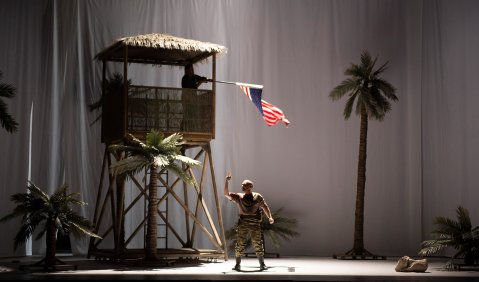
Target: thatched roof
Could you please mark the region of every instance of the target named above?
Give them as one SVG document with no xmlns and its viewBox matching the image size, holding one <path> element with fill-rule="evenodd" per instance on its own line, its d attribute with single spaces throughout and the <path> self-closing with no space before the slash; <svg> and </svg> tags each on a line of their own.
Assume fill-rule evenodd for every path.
<svg viewBox="0 0 479 282">
<path fill-rule="evenodd" d="M 109 46 L 97 54 L 95 58 L 101 60 L 124 62 L 125 48 L 128 50 L 128 63 L 141 63 L 167 65 L 176 65 L 183 66 L 190 62 L 195 63 L 206 59 L 212 55 L 226 52 L 226 48 L 221 45 L 173 36 L 166 34 L 153 33 L 153 34 L 138 35 L 121 38 L 117 40 Z"/>
</svg>

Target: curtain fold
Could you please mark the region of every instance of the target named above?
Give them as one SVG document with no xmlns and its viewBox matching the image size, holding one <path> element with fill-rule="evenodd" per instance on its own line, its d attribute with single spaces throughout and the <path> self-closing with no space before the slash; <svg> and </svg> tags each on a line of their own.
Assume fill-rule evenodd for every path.
<svg viewBox="0 0 479 282">
<path fill-rule="evenodd" d="M 359 138 L 359 118 L 355 116 L 345 122 L 342 114 L 345 101 L 332 102 L 328 96 L 330 91 L 345 78 L 343 72 L 352 63 L 358 63 L 362 50 L 369 50 L 379 63 L 390 62 L 384 78 L 396 86 L 399 100 L 382 122 L 371 121 L 368 139 L 365 224 L 365 245 L 369 251 L 382 255 L 415 255 L 421 241 L 429 235 L 435 215 L 453 216 L 457 205 L 461 204 L 470 209 L 472 215 L 479 213 L 474 201 L 478 196 L 476 172 L 479 149 L 475 145 L 479 138 L 477 104 L 475 69 L 478 64 L 479 2 L 466 0 L 451 1 L 347 0 L 219 0 L 140 0 L 136 1 L 106 0 L 61 1 L 55 0 L 0 0 L 0 35 L 3 40 L 0 55 L 0 69 L 5 74 L 2 81 L 17 86 L 17 96 L 8 102 L 9 110 L 20 124 L 19 133 L 9 134 L 0 128 L 0 169 L 1 173 L 0 190 L 4 196 L 0 213 L 5 214 L 13 208 L 8 196 L 25 190 L 28 168 L 28 128 L 30 108 L 33 102 L 32 181 L 49 192 L 66 183 L 88 203 L 80 212 L 91 220 L 94 211 L 105 145 L 100 142 L 101 122 L 92 123 L 99 113 L 89 111 L 87 107 L 101 96 L 101 63 L 93 59 L 95 55 L 118 38 L 137 34 L 164 33 L 219 44 L 228 48 L 228 53 L 217 57 L 217 79 L 265 85 L 262 98 L 282 109 L 291 123 L 288 129 L 280 125 L 268 127 L 253 105 L 236 85 L 217 85 L 216 110 L 216 139 L 211 142 L 217 183 L 226 230 L 234 225 L 237 217 L 236 207 L 221 196 L 225 173 L 232 170 L 231 191 L 240 191 L 240 182 L 247 177 L 255 182 L 255 190 L 265 197 L 273 211 L 283 207 L 283 216 L 298 218 L 300 238 L 283 244 L 280 253 L 287 255 L 332 255 L 352 248 L 357 161 Z M 130 65 L 129 74 L 133 84 L 178 87 L 184 71 L 180 68 Z M 12 234 L 1 234 L 0 256 L 12 255 Z M 86 254 L 88 238 L 72 239 L 72 249 L 75 254 Z M 129 232 L 135 228 L 143 212 L 141 206 L 128 216 L 126 226 Z M 195 65 L 196 74 L 210 76 L 210 63 Z M 122 70 L 121 64 L 108 63 L 107 76 Z M 128 186 L 127 199 L 136 197 L 135 187 Z M 42 253 L 42 242 L 34 241 L 34 253 Z M 171 210 L 171 219 L 183 216 L 182 212 Z M 18 223 L 10 222 L 7 227 L 15 230 Z M 142 246 L 141 241 L 135 241 L 134 246 Z"/>
</svg>

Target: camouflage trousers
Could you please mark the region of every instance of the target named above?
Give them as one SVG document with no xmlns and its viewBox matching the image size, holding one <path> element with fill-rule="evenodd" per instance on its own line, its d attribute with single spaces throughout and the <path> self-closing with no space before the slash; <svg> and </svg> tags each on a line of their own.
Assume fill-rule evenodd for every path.
<svg viewBox="0 0 479 282">
<path fill-rule="evenodd" d="M 236 228 L 236 236 L 237 234 L 235 249 L 235 257 L 241 257 L 244 253 L 248 241 L 249 236 L 252 243 L 257 257 L 264 257 L 264 248 L 262 232 L 261 227 L 261 216 L 249 216 L 241 215 Z"/>
</svg>

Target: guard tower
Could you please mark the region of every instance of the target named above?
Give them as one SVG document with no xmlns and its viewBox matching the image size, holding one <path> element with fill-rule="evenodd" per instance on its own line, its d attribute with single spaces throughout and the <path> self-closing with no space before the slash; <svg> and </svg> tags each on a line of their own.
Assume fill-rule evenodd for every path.
<svg viewBox="0 0 479 282">
<path fill-rule="evenodd" d="M 104 154 L 93 222 L 96 231 L 103 239 L 90 238 L 88 257 L 93 256 L 97 259 L 123 260 L 128 259 L 141 259 L 144 255 L 144 249 L 129 246 L 131 242 L 145 241 L 147 214 L 145 205 L 149 190 L 146 176 L 149 172 L 145 171 L 143 175 L 128 175 L 129 182 L 135 188 L 125 188 L 125 177 L 116 177 L 110 173 L 109 168 L 113 162 L 121 160 L 124 156 L 108 152 L 108 146 L 112 144 L 121 144 L 128 132 L 144 142 L 147 133 L 153 129 L 163 132 L 165 136 L 178 132 L 183 135 L 185 142 L 181 149 L 182 153 L 202 162 L 202 166 L 198 168 L 183 167 L 197 180 L 195 186 L 188 185 L 164 171 L 160 172 L 158 192 L 158 224 L 157 253 L 160 258 L 168 259 L 187 258 L 228 259 L 222 217 L 215 179 L 214 165 L 211 153 L 210 142 L 215 136 L 216 55 L 226 51 L 225 47 L 210 43 L 176 37 L 164 34 L 148 34 L 121 38 L 97 54 L 96 58 L 103 63 L 102 80 L 102 133 L 101 140 L 106 146 Z M 130 64 L 165 65 L 183 67 L 189 63 L 196 63 L 207 59 L 212 63 L 212 88 L 208 90 L 187 89 L 166 87 L 133 85 L 129 83 L 128 70 Z M 123 63 L 123 83 L 119 88 L 113 89 L 107 85 L 106 71 L 108 62 Z M 130 220 L 129 230 L 125 230 L 125 222 L 131 211 L 144 209 L 143 216 L 136 220 Z M 213 248 L 201 248 L 195 239 L 203 235 Z M 170 217 L 169 213 L 175 206 L 182 211 L 183 215 Z M 173 240 L 181 247 L 170 248 Z M 214 207 L 208 207 L 208 200 L 212 201 L 214 197 Z M 127 192 L 131 199 L 125 197 Z"/>
</svg>

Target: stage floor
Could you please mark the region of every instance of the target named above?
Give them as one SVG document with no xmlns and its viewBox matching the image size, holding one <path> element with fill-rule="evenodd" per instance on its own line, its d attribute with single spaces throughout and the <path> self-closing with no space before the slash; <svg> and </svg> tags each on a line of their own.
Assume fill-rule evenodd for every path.
<svg viewBox="0 0 479 282">
<path fill-rule="evenodd" d="M 169 265 L 147 265 L 135 263 L 114 263 L 110 261 L 99 261 L 79 257 L 65 256 L 61 260 L 77 266 L 77 270 L 67 270 L 51 272 L 47 272 L 34 268 L 19 270 L 20 266 L 39 261 L 39 257 L 13 258 L 0 258 L 0 280 L 156 280 L 201 280 L 214 281 L 218 280 L 243 281 L 264 280 L 275 281 L 479 281 L 479 269 L 466 269 L 459 271 L 448 271 L 444 269 L 445 260 L 435 259 L 428 259 L 429 267 L 425 273 L 399 273 L 394 270 L 398 258 L 389 258 L 385 260 L 338 260 L 326 257 L 291 257 L 269 258 L 264 259 L 269 270 L 260 272 L 257 258 L 242 258 L 242 271 L 238 272 L 231 270 L 235 263 L 234 258 L 227 261 L 219 259 L 215 262 L 199 261 L 179 261 Z"/>
</svg>

